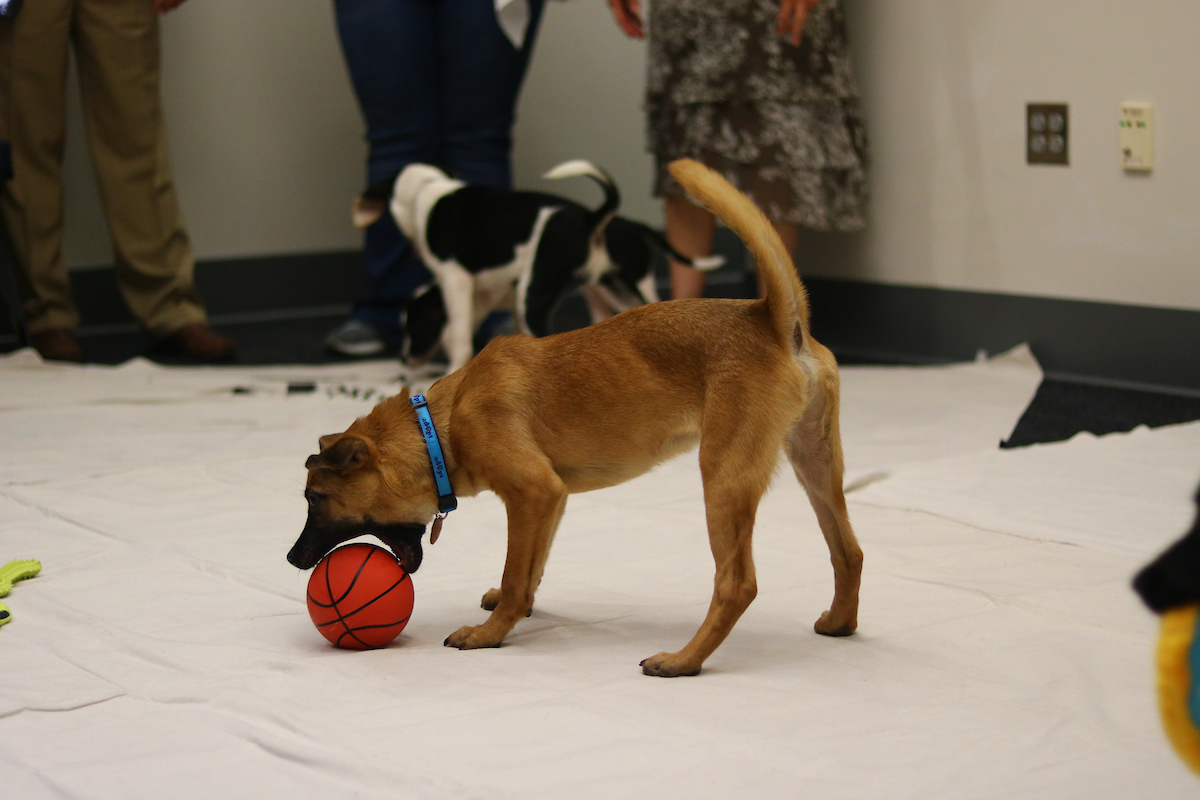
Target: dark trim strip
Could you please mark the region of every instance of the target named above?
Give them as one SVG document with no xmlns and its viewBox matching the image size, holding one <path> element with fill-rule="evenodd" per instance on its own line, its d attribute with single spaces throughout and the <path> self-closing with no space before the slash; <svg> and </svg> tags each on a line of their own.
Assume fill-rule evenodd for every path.
<svg viewBox="0 0 1200 800">
<path fill-rule="evenodd" d="M 211 260 L 198 262 L 195 268 L 195 282 L 214 324 L 235 324 L 344 314 L 366 290 L 359 251 L 337 251 L 333 252 Z M 128 310 L 121 295 L 111 265 L 70 270 L 73 295 L 82 318 L 79 334 L 85 336 L 139 331 L 140 327 Z M 0 331 L 11 336 L 12 327 L 6 309 L 0 307 Z"/>
<path fill-rule="evenodd" d="M 1047 375 L 1065 380 L 1153 391 L 1190 394 L 1200 392 L 1200 311 L 993 293 L 881 284 L 813 277 L 804 279 L 811 298 L 814 336 L 841 357 L 901 363 L 940 363 L 972 359 L 980 349 L 993 354 L 1028 341 Z"/>
</svg>

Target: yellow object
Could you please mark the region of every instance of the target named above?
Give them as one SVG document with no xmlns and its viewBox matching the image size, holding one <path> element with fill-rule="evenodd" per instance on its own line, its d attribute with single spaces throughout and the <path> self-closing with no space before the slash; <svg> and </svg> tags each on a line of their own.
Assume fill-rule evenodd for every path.
<svg viewBox="0 0 1200 800">
<path fill-rule="evenodd" d="M 1196 773 L 1200 775 L 1200 718 L 1200 647 L 1197 641 L 1197 624 L 1200 619 L 1200 606 L 1192 605 L 1166 611 L 1162 619 L 1157 661 L 1158 667 L 1158 690 L 1160 710 L 1167 735 L 1178 754 Z"/>
<path fill-rule="evenodd" d="M 11 591 L 13 583 L 36 576 L 41 571 L 41 563 L 35 560 L 27 559 L 25 560 L 12 560 L 0 569 L 0 597 L 6 596 Z M 0 602 L 0 627 L 13 619 L 11 613 L 6 605 Z"/>
<path fill-rule="evenodd" d="M 6 596 L 12 588 L 13 583 L 25 579 L 34 577 L 40 572 L 41 566 L 40 562 L 30 559 L 9 561 L 4 567 L 0 567 L 0 597 Z"/>
</svg>

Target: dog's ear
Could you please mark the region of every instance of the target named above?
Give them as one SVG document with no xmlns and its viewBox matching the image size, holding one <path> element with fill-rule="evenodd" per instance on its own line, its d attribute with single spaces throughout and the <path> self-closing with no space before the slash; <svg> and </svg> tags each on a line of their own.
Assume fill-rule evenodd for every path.
<svg viewBox="0 0 1200 800">
<path fill-rule="evenodd" d="M 352 208 L 352 217 L 354 225 L 359 228 L 365 228 L 377 221 L 387 208 L 386 200 L 377 199 L 361 196 L 354 201 Z"/>
<path fill-rule="evenodd" d="M 361 466 L 367 463 L 371 456 L 371 449 L 366 440 L 356 436 L 344 436 L 329 444 L 324 444 L 320 453 L 309 457 L 306 462 L 306 469 L 327 469 L 341 472 Z M 330 437 L 321 437 L 323 441 Z"/>
<path fill-rule="evenodd" d="M 319 439 L 319 452 L 323 451 L 330 445 L 339 438 L 343 434 L 337 433 L 321 436 Z"/>
</svg>

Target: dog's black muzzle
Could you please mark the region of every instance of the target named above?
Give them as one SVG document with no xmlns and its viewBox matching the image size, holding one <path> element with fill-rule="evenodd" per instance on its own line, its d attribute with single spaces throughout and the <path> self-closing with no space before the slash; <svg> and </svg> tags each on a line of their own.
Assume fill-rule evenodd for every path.
<svg viewBox="0 0 1200 800">
<path fill-rule="evenodd" d="M 306 570 L 316 566 L 322 558 L 340 544 L 356 537 L 368 534 L 378 537 L 392 551 L 405 571 L 411 575 L 419 569 L 423 556 L 422 539 L 426 526 L 413 523 L 383 524 L 374 522 L 369 519 L 359 522 L 348 522 L 338 521 L 323 523 L 315 519 L 311 512 L 302 533 L 287 555 L 288 562 L 299 569 Z"/>
</svg>

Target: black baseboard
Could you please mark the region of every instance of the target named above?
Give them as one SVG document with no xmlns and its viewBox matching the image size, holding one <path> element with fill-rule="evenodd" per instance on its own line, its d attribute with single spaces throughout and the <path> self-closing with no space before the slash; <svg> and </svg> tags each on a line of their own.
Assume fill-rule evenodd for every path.
<svg viewBox="0 0 1200 800">
<path fill-rule="evenodd" d="M 841 357 L 899 363 L 936 363 L 972 359 L 979 350 L 992 354 L 1028 342 L 1047 375 L 1060 380 L 1182 394 L 1200 394 L 1200 311 L 1116 304 L 1063 299 L 881 284 L 813 277 L 804 279 L 811 297 L 813 335 Z"/>
<path fill-rule="evenodd" d="M 197 262 L 194 281 L 206 304 L 211 322 L 216 325 L 246 323 L 344 314 L 363 293 L 365 286 L 359 250 L 321 253 L 206 260 Z M 70 274 L 73 295 L 81 316 L 80 337 L 106 335 L 115 332 L 138 330 L 139 326 L 124 303 L 111 266 L 74 269 Z M 0 304 L 0 345 L 15 339 L 6 309 Z"/>
</svg>

